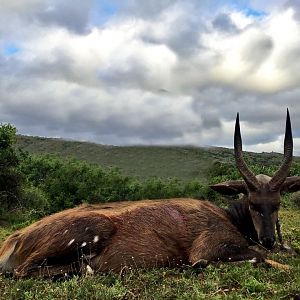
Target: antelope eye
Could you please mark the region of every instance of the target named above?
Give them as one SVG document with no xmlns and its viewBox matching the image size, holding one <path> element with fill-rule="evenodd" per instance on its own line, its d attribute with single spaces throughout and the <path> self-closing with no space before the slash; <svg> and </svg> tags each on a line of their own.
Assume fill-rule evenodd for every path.
<svg viewBox="0 0 300 300">
<path fill-rule="evenodd" d="M 279 204 L 273 205 L 272 208 L 272 212 L 278 211 L 280 207 L 280 202 Z"/>
</svg>

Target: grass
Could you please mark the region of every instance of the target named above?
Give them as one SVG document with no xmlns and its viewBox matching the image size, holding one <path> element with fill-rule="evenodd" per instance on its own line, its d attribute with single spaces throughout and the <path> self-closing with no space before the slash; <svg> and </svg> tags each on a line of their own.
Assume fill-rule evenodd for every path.
<svg viewBox="0 0 300 300">
<path fill-rule="evenodd" d="M 121 169 L 123 174 L 131 176 L 136 176 L 142 179 L 148 179 L 154 177 L 168 178 L 175 177 L 181 180 L 186 181 L 197 179 L 204 182 L 207 180 L 207 172 L 216 160 L 217 161 L 233 163 L 233 153 L 232 149 L 220 148 L 206 148 L 187 146 L 123 146 L 121 147 L 95 144 L 85 142 L 67 141 L 59 139 L 23 136 L 18 136 L 17 143 L 17 147 L 32 154 L 55 154 L 61 157 L 74 157 L 79 159 L 98 164 L 104 167 L 108 167 L 115 166 Z M 282 155 L 275 153 L 245 153 L 245 156 L 250 163 L 267 166 L 272 165 L 278 165 L 282 159 Z M 294 159 L 299 162 L 299 157 Z"/>
<path fill-rule="evenodd" d="M 128 274 L 122 276 L 113 274 L 79 278 L 75 277 L 70 280 L 62 282 L 52 282 L 48 280 L 36 279 L 15 280 L 3 278 L 0 278 L 0 289 L 3 299 L 108 299 L 291 299 L 292 296 L 299 293 L 300 280 L 299 273 L 299 266 L 292 270 L 288 271 L 284 271 L 271 268 L 261 267 L 254 268 L 250 263 L 245 263 L 240 266 L 235 266 L 223 265 L 218 267 L 210 266 L 199 274 L 195 274 L 191 269 L 187 268 L 183 271 L 164 269 L 146 271 L 140 270 L 132 271 Z M 291 259 L 286 259 L 287 262 L 293 263 Z"/>
<path fill-rule="evenodd" d="M 294 257 L 284 253 L 272 254 L 271 258 L 277 261 L 290 266 L 290 270 L 283 270 L 269 267 L 262 265 L 255 267 L 246 262 L 238 266 L 227 264 L 216 266 L 210 266 L 198 274 L 187 266 L 183 270 L 169 269 L 137 270 L 122 275 L 115 274 L 75 277 L 70 280 L 62 282 L 57 282 L 41 279 L 27 279 L 17 280 L 9 278 L 0 277 L 0 291 L 1 299 L 41 299 L 45 300 L 56 299 L 151 299 L 254 299 L 294 299 L 295 295 L 300 294 L 300 256 Z M 282 210 L 281 215 L 284 238 L 289 241 L 300 254 L 300 210 Z M 2 241 L 13 229 L 3 227 L 0 231 L 0 237 Z"/>
</svg>

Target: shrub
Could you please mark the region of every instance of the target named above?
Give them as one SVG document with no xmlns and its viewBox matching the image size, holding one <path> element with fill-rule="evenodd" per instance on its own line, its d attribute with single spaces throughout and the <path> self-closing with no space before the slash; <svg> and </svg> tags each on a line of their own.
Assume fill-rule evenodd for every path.
<svg viewBox="0 0 300 300">
<path fill-rule="evenodd" d="M 6 210 L 14 208 L 20 205 L 21 197 L 21 192 L 23 181 L 22 175 L 17 168 L 19 164 L 19 158 L 17 153 L 15 149 L 16 135 L 16 128 L 9 124 L 0 124 L 0 205 L 2 210 Z"/>
</svg>

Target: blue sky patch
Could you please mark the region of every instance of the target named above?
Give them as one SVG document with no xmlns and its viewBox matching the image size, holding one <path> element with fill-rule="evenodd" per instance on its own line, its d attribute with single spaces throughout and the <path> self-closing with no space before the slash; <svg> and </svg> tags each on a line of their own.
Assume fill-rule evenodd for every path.
<svg viewBox="0 0 300 300">
<path fill-rule="evenodd" d="M 110 0 L 101 0 L 100 2 L 99 0 L 94 10 L 91 14 L 91 23 L 95 25 L 101 25 L 107 22 L 110 18 L 111 17 L 117 14 L 118 10 L 117 5 Z"/>
<path fill-rule="evenodd" d="M 15 44 L 11 43 L 13 44 L 9 44 L 5 45 L 3 51 L 5 56 L 12 56 L 17 54 L 21 51 L 20 47 L 19 47 Z"/>
<path fill-rule="evenodd" d="M 256 9 L 251 7 L 251 4 L 249 0 L 220 0 L 216 3 L 218 3 L 218 6 L 223 5 L 231 7 L 243 12 L 246 16 L 258 17 L 263 17 L 267 15 L 267 13 L 261 10 Z"/>
<path fill-rule="evenodd" d="M 262 11 L 256 10 L 251 8 L 247 8 L 243 10 L 245 14 L 245 15 L 249 16 L 258 17 L 263 17 L 267 15 L 268 14 Z"/>
<path fill-rule="evenodd" d="M 115 4 L 114 4 L 109 0 L 102 0 L 99 5 L 103 15 L 107 16 L 111 16 L 115 14 L 117 10 L 117 8 Z"/>
</svg>

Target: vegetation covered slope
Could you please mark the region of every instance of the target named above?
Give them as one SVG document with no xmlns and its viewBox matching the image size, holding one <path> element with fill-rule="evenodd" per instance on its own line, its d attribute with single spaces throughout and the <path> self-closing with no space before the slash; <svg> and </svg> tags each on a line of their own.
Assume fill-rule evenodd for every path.
<svg viewBox="0 0 300 300">
<path fill-rule="evenodd" d="M 233 159 L 233 153 L 232 149 L 212 147 L 208 148 L 203 148 L 188 146 L 111 146 L 82 142 L 68 141 L 59 139 L 36 137 L 22 136 L 18 136 L 17 141 L 17 147 L 32 154 L 43 154 L 50 153 L 59 155 L 61 157 L 73 157 L 106 167 L 114 166 L 120 168 L 123 174 L 131 176 L 136 176 L 145 179 L 156 177 L 166 178 L 173 177 L 186 181 L 196 179 L 206 181 L 208 171 L 216 161 L 234 164 Z M 279 165 L 283 156 L 277 153 L 247 153 L 245 156 L 249 163 L 267 166 L 275 165 Z"/>
</svg>

